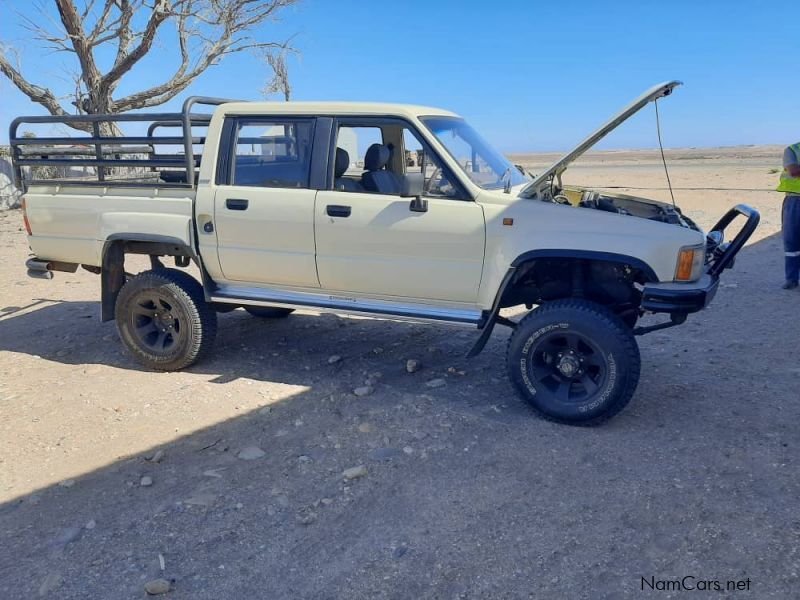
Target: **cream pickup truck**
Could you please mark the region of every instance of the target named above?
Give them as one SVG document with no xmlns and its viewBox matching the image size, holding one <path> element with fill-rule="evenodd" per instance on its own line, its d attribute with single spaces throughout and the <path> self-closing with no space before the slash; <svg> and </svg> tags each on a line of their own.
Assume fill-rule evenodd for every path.
<svg viewBox="0 0 800 600">
<path fill-rule="evenodd" d="M 297 308 L 467 325 L 479 330 L 469 355 L 480 353 L 496 324 L 513 329 L 507 349 L 507 372 L 518 393 L 545 419 L 576 425 L 594 425 L 618 413 L 632 399 L 640 374 L 640 353 L 634 336 L 681 323 L 712 300 L 720 277 L 757 226 L 759 213 L 743 204 L 733 207 L 707 235 L 673 204 L 563 185 L 562 174 L 572 161 L 639 109 L 670 93 L 680 82 L 666 82 L 647 91 L 550 168 L 534 176 L 511 164 L 458 115 L 435 108 L 389 104 L 300 102 L 278 103 L 189 98 L 180 112 L 16 118 L 9 135 L 17 178 L 24 191 L 24 220 L 32 255 L 26 265 L 31 276 L 51 278 L 55 271 L 75 272 L 79 266 L 100 276 L 101 319 L 115 320 L 122 340 L 136 360 L 156 370 L 184 369 L 213 350 L 218 313 L 242 308 L 258 318 L 282 318 Z M 137 274 L 126 272 L 126 256 L 148 255 L 152 268 Z M 54 137 L 51 131 L 66 124 L 87 131 L 83 137 Z M 733 240 L 725 241 L 725 228 L 740 215 L 745 223 Z M 500 313 L 501 309 L 524 305 L 530 311 L 518 321 Z M 637 327 L 644 313 L 663 313 L 661 322 Z M 22 126 L 46 129 L 45 136 L 18 135 Z"/>
</svg>

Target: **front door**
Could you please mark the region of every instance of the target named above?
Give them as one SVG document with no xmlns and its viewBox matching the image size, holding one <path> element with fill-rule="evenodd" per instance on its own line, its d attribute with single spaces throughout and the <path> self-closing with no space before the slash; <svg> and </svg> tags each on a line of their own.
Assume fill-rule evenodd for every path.
<svg viewBox="0 0 800 600">
<path fill-rule="evenodd" d="M 485 237 L 485 225 L 482 207 L 466 197 L 462 189 L 452 184 L 429 151 L 423 152 L 419 136 L 407 125 L 389 122 L 383 123 L 340 124 L 337 141 L 338 155 L 333 190 L 317 192 L 315 223 L 318 274 L 322 288 L 362 295 L 389 296 L 471 303 L 476 302 L 482 272 Z M 410 211 L 411 199 L 399 196 L 403 178 L 413 173 L 425 177 L 427 212 Z"/>
<path fill-rule="evenodd" d="M 216 189 L 214 213 L 220 266 L 225 280 L 286 286 L 319 287 L 315 261 L 314 226 L 314 206 L 316 191 L 309 188 L 310 168 L 314 121 L 310 119 L 258 118 L 237 118 L 234 129 L 233 150 L 228 181 Z"/>
</svg>

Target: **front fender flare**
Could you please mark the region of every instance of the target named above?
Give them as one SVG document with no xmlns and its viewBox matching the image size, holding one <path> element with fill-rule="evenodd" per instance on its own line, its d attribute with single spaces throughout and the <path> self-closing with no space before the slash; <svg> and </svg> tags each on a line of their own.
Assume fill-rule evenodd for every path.
<svg viewBox="0 0 800 600">
<path fill-rule="evenodd" d="M 526 263 L 540 259 L 573 259 L 609 262 L 628 265 L 641 271 L 647 282 L 659 282 L 656 274 L 652 267 L 643 260 L 627 255 L 598 251 L 551 249 L 539 249 L 526 252 L 518 256 L 511 264 L 505 275 L 495 296 L 492 308 L 482 323 L 481 327 L 482 331 L 475 343 L 467 353 L 467 357 L 473 357 L 480 353 L 486 345 L 495 325 L 499 319 L 499 313 L 504 295 L 509 286 L 514 282 L 514 277 L 520 267 Z M 510 325 L 510 321 L 505 320 L 502 324 Z"/>
</svg>

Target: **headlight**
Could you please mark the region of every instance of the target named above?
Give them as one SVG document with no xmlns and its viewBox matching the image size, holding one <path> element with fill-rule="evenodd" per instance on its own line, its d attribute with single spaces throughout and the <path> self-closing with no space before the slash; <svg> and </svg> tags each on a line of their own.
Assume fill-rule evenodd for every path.
<svg viewBox="0 0 800 600">
<path fill-rule="evenodd" d="M 685 282 L 694 281 L 700 278 L 705 261 L 705 244 L 683 247 L 679 251 L 674 281 Z"/>
</svg>

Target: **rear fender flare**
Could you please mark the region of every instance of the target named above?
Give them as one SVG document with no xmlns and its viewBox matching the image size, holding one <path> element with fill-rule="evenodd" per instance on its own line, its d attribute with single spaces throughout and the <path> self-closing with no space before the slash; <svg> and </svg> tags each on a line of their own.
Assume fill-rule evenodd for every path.
<svg viewBox="0 0 800 600">
<path fill-rule="evenodd" d="M 202 276 L 204 289 L 206 289 L 206 282 L 210 281 L 199 257 L 192 247 L 182 240 L 176 237 L 133 233 L 116 233 L 107 238 L 103 246 L 101 264 L 101 320 L 105 322 L 115 319 L 115 306 L 117 297 L 126 280 L 124 264 L 126 254 L 141 254 L 163 256 L 188 257 L 194 261 L 200 268 Z"/>
</svg>

